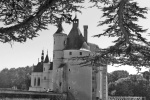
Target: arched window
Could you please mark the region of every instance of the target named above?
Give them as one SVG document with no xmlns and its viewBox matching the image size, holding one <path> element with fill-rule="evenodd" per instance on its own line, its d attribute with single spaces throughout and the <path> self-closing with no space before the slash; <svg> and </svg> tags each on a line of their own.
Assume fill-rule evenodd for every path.
<svg viewBox="0 0 150 100">
<path fill-rule="evenodd" d="M 40 86 L 40 78 L 38 78 L 38 86 Z"/>
<path fill-rule="evenodd" d="M 34 80 L 34 86 L 36 86 L 36 77 Z"/>
</svg>

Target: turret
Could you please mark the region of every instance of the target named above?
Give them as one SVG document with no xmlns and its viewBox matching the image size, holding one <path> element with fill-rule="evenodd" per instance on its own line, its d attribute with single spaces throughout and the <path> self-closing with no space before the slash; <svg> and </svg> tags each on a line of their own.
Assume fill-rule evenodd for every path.
<svg viewBox="0 0 150 100">
<path fill-rule="evenodd" d="M 41 59 L 42 64 L 44 61 L 44 50 L 42 50 Z"/>
<path fill-rule="evenodd" d="M 50 64 L 48 55 L 48 51 L 47 50 L 47 54 L 43 63 L 43 72 L 48 72 L 50 67 Z"/>
<path fill-rule="evenodd" d="M 67 36 L 63 31 L 62 25 L 61 22 L 58 26 L 58 30 L 57 30 L 55 34 L 54 32 L 53 38 L 54 36 L 54 41 L 53 56 L 53 88 L 54 90 L 52 91 L 58 91 L 56 92 L 60 91 L 58 92 L 62 91 L 60 89 L 62 85 L 59 84 L 63 84 L 62 83 L 61 79 L 62 80 L 61 76 L 62 77 L 60 68 L 59 68 L 62 63 L 63 63 L 63 59 L 64 55 L 63 51 L 66 45 Z"/>
<path fill-rule="evenodd" d="M 56 69 L 60 66 L 59 65 L 58 63 L 63 63 L 61 62 L 57 62 L 57 64 L 54 62 L 57 60 L 62 60 L 63 56 L 63 51 L 66 45 L 67 36 L 63 31 L 61 23 L 59 26 L 58 24 L 58 30 L 57 30 L 55 34 L 54 32 L 53 38 L 54 36 L 54 40 L 53 55 L 53 66 L 54 64 L 53 68 Z"/>
</svg>

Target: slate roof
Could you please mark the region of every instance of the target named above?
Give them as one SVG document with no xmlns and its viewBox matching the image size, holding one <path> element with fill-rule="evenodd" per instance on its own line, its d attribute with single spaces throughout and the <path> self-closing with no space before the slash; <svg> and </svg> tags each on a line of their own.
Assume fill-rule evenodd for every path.
<svg viewBox="0 0 150 100">
<path fill-rule="evenodd" d="M 50 62 L 50 66 L 49 70 L 53 70 L 53 62 Z"/>
<path fill-rule="evenodd" d="M 72 49 L 77 50 L 81 49 L 84 42 L 86 42 L 85 39 L 82 34 L 78 27 L 78 23 L 79 25 L 78 21 L 79 20 L 75 18 L 73 21 L 73 26 L 67 38 L 67 43 L 65 49 L 66 50 L 68 50 Z"/>
<path fill-rule="evenodd" d="M 43 64 L 44 63 L 40 62 L 35 66 L 33 68 L 33 72 L 43 72 Z"/>
<path fill-rule="evenodd" d="M 45 58 L 44 64 L 45 63 L 49 63 L 49 60 L 48 53 Z"/>
</svg>

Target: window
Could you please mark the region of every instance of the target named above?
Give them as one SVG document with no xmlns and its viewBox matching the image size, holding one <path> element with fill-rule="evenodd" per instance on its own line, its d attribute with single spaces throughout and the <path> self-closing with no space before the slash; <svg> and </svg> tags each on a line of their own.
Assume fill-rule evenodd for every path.
<svg viewBox="0 0 150 100">
<path fill-rule="evenodd" d="M 93 88 L 92 91 L 93 92 L 96 90 Z"/>
<path fill-rule="evenodd" d="M 80 55 L 82 55 L 82 52 L 80 52 Z"/>
<path fill-rule="evenodd" d="M 38 86 L 40 86 L 40 78 L 38 78 Z"/>
<path fill-rule="evenodd" d="M 45 68 L 42 70 L 45 71 Z"/>
<path fill-rule="evenodd" d="M 53 52 L 53 58 L 55 58 L 55 54 Z"/>
<path fill-rule="evenodd" d="M 70 69 L 69 70 L 70 72 Z"/>
<path fill-rule="evenodd" d="M 69 86 L 68 89 L 71 89 Z"/>
<path fill-rule="evenodd" d="M 46 76 L 45 75 L 44 80 L 46 80 Z"/>
<path fill-rule="evenodd" d="M 64 45 L 66 45 L 66 41 L 64 41 Z"/>
<path fill-rule="evenodd" d="M 36 86 L 36 77 L 34 80 L 34 86 Z"/>
<path fill-rule="evenodd" d="M 92 80 L 95 80 L 95 77 L 93 75 Z"/>
<path fill-rule="evenodd" d="M 72 52 L 69 52 L 69 55 L 72 55 Z"/>
<path fill-rule="evenodd" d="M 60 86 L 63 84 L 60 82 L 59 85 Z"/>
</svg>

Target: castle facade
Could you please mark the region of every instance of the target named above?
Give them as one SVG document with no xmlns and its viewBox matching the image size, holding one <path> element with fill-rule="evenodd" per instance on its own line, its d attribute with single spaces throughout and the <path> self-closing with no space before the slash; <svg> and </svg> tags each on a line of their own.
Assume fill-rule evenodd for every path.
<svg viewBox="0 0 150 100">
<path fill-rule="evenodd" d="M 59 93 L 67 93 L 68 99 L 69 100 L 107 100 L 108 95 L 107 92 L 107 66 L 101 66 L 97 67 L 89 64 L 82 66 L 81 62 L 85 62 L 81 59 L 78 59 L 78 58 L 87 57 L 91 55 L 97 53 L 95 52 L 99 50 L 99 47 L 95 44 L 89 43 L 87 40 L 88 26 L 84 26 L 84 36 L 83 36 L 78 27 L 79 21 L 76 17 L 73 20 L 73 25 L 71 30 L 69 34 L 68 35 L 64 33 L 61 25 L 59 25 L 58 30 L 53 34 L 54 39 L 53 58 L 53 62 L 49 61 L 48 53 L 45 58 L 44 60 L 44 53 L 42 50 L 41 62 L 37 62 L 39 63 L 37 65 L 33 67 L 33 71 L 31 75 L 31 86 L 28 91 L 37 91 L 42 92 L 49 91 Z M 73 59 L 73 58 L 77 58 L 77 59 Z"/>
</svg>

